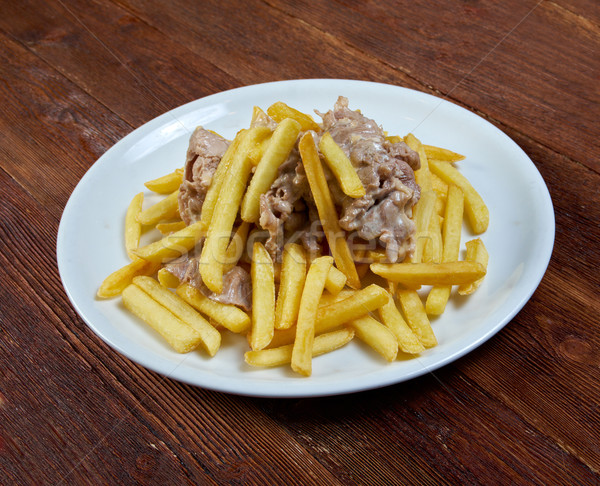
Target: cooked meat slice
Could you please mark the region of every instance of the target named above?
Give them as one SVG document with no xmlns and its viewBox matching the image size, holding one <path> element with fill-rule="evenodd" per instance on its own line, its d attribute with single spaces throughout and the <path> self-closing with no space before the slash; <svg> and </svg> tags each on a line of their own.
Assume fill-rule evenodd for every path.
<svg viewBox="0 0 600 486">
<path fill-rule="evenodd" d="M 187 153 L 183 179 L 179 194 L 179 208 L 182 219 L 188 225 L 200 219 L 202 206 L 216 168 L 229 145 L 229 141 L 218 135 L 199 126 L 191 136 Z"/>
<path fill-rule="evenodd" d="M 283 246 L 284 236 L 284 226 L 292 214 L 297 213 L 307 206 L 302 201 L 303 196 L 308 192 L 308 185 L 299 154 L 296 147 L 290 154 L 287 160 L 279 167 L 278 176 L 267 193 L 260 195 L 260 216 L 259 223 L 261 227 L 269 232 L 269 237 L 264 245 L 273 258 L 279 261 L 278 256 Z M 295 215 L 289 225 L 301 227 Z"/>
<path fill-rule="evenodd" d="M 181 282 L 185 282 L 201 291 L 205 295 L 212 300 L 226 304 L 232 304 L 241 307 L 246 311 L 250 311 L 252 299 L 251 292 L 251 279 L 249 273 L 240 266 L 235 266 L 223 276 L 223 291 L 219 294 L 210 291 L 203 283 L 198 269 L 198 259 L 194 257 L 187 257 L 178 261 L 168 263 L 165 267 L 168 271 L 177 277 Z"/>
<path fill-rule="evenodd" d="M 378 239 L 379 243 L 386 248 L 387 257 L 392 262 L 401 261 L 414 250 L 414 238 L 415 228 L 410 216 L 414 205 L 420 197 L 420 189 L 414 178 L 414 171 L 420 167 L 419 155 L 403 143 L 393 144 L 385 140 L 384 132 L 374 121 L 348 108 L 348 100 L 340 96 L 333 109 L 322 115 L 324 130 L 329 131 L 335 141 L 344 151 L 351 161 L 366 190 L 365 197 L 353 199 L 332 191 L 336 203 L 341 207 L 340 226 L 347 231 L 356 231 L 358 236 L 366 240 Z"/>
</svg>

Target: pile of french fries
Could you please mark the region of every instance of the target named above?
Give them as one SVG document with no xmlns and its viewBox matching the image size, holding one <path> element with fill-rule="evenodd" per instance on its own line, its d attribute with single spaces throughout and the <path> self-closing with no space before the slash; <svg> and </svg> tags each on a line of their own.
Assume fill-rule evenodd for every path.
<svg viewBox="0 0 600 486">
<path fill-rule="evenodd" d="M 438 344 L 429 319 L 443 313 L 454 285 L 461 296 L 474 293 L 486 274 L 488 255 L 480 238 L 466 242 L 466 259 L 459 261 L 463 214 L 475 235 L 486 231 L 490 214 L 480 195 L 454 165 L 465 157 L 440 147 L 424 145 L 413 135 L 387 137 L 392 142 L 404 141 L 420 155 L 421 168 L 414 173 L 422 196 L 412 211 L 416 229 L 416 250 L 404 263 L 386 263 L 383 249 L 352 253 L 340 225 L 338 211 L 333 202 L 322 164 L 327 164 L 345 195 L 356 199 L 365 195 L 365 190 L 351 162 L 334 140 L 308 115 L 279 102 L 268 107 L 267 114 L 278 123 L 273 131 L 261 125 L 239 131 L 217 167 L 203 205 L 200 220 L 187 226 L 179 217 L 178 194 L 184 172 L 180 169 L 145 184 L 147 189 L 165 198 L 143 210 L 144 193 L 135 195 L 125 216 L 125 248 L 132 262 L 108 276 L 97 291 L 99 299 L 120 296 L 126 308 L 161 334 L 176 352 L 186 353 L 201 347 L 211 357 L 218 352 L 223 331 L 246 335 L 249 347 L 244 357 L 247 364 L 259 367 L 289 365 L 302 376 L 312 375 L 312 357 L 338 349 L 357 337 L 390 363 L 399 355 L 417 355 Z M 247 313 L 237 306 L 216 302 L 174 276 L 163 265 L 201 246 L 199 272 L 206 287 L 218 294 L 223 290 L 223 275 L 240 261 L 250 233 L 258 226 L 260 196 L 273 185 L 279 167 L 297 145 L 331 254 L 310 257 L 298 243 L 285 244 L 281 262 L 273 262 L 262 241 L 254 241 L 251 250 L 252 312 Z M 154 227 L 165 236 L 140 248 L 141 234 Z M 256 106 L 251 120 L 266 114 Z M 322 134 L 318 148 L 311 132 Z"/>
</svg>

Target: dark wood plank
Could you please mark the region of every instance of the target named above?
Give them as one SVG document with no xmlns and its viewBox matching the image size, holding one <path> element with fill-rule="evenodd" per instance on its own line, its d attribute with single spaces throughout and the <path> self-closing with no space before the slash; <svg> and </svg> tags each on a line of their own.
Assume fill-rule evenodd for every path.
<svg viewBox="0 0 600 486">
<path fill-rule="evenodd" d="M 24 1 L 7 5 L 0 20 L 0 28 L 85 90 L 132 125 L 137 126 L 181 104 L 221 90 L 238 86 L 239 82 L 199 56 L 194 55 L 184 47 L 176 44 L 168 37 L 147 26 L 139 19 L 107 2 L 59 2 L 48 2 Z M 35 10 L 36 15 L 26 15 L 30 10 Z"/>
<path fill-rule="evenodd" d="M 77 182 L 96 159 L 132 129 L 129 125 L 84 93 L 58 73 L 18 44 L 0 36 L 0 61 L 3 66 L 3 82 L 0 86 L 3 101 L 3 115 L 0 119 L 0 129 L 3 138 L 1 166 L 14 177 L 45 207 L 49 208 L 57 221 L 70 194 Z"/>
<path fill-rule="evenodd" d="M 347 484 L 472 484 L 572 484 L 573 476 L 585 483 L 596 479 L 593 471 L 555 443 L 539 434 L 535 427 L 499 401 L 493 399 L 461 374 L 457 366 L 449 366 L 432 374 L 407 383 L 353 396 L 351 402 L 345 398 L 311 399 L 287 403 L 263 401 L 265 409 L 276 416 L 298 435 L 305 447 L 310 447 L 323 463 L 340 475 Z M 360 468 L 363 463 L 369 463 L 371 468 Z M 495 347 L 492 342 L 485 347 Z"/>
</svg>

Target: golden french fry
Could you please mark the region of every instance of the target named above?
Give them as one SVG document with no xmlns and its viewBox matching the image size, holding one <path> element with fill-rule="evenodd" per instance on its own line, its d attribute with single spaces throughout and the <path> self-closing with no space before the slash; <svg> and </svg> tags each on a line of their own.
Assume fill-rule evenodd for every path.
<svg viewBox="0 0 600 486">
<path fill-rule="evenodd" d="M 398 343 L 396 338 L 390 330 L 371 316 L 366 316 L 356 319 L 350 322 L 350 326 L 355 330 L 357 337 L 390 362 L 395 360 L 398 352 Z"/>
<path fill-rule="evenodd" d="M 343 192 L 350 197 L 357 198 L 364 196 L 366 193 L 365 189 L 357 173 L 350 160 L 338 144 L 334 140 L 329 132 L 325 132 L 319 142 L 319 150 L 322 153 L 327 164 L 338 181 Z"/>
<path fill-rule="evenodd" d="M 342 289 L 339 293 L 333 294 L 328 291 L 323 293 L 319 302 L 319 308 L 324 307 L 331 304 L 349 298 L 357 292 L 355 290 L 347 289 Z"/>
<path fill-rule="evenodd" d="M 188 252 L 196 245 L 205 234 L 205 229 L 201 221 L 199 221 L 188 226 L 183 229 L 165 237 L 160 240 L 140 248 L 134 251 L 135 255 L 145 260 L 155 262 L 166 262 L 175 259 Z"/>
<path fill-rule="evenodd" d="M 434 159 L 439 161 L 450 162 L 455 162 L 463 160 L 466 158 L 465 156 L 454 152 L 447 149 L 429 145 L 423 145 L 424 149 L 428 159 Z"/>
<path fill-rule="evenodd" d="M 428 160 L 426 153 L 422 144 L 411 132 L 404 137 L 405 143 L 413 150 L 419 154 L 420 160 L 420 168 L 415 171 L 415 178 L 417 183 L 421 188 L 421 192 L 432 190 L 432 185 Z"/>
<path fill-rule="evenodd" d="M 180 285 L 180 281 L 174 274 L 170 272 L 164 267 L 158 270 L 157 276 L 158 280 L 163 287 L 167 288 L 171 288 L 175 289 Z"/>
<path fill-rule="evenodd" d="M 437 195 L 436 207 L 438 215 L 443 216 L 445 211 L 445 207 L 448 191 L 448 184 L 444 182 L 441 178 L 435 174 L 431 173 L 432 186 Z"/>
<path fill-rule="evenodd" d="M 437 340 L 434 334 L 421 299 L 415 290 L 404 290 L 400 289 L 397 293 L 402 309 L 409 325 L 425 348 L 430 348 L 437 345 Z"/>
<path fill-rule="evenodd" d="M 212 300 L 204 295 L 197 289 L 187 284 L 183 284 L 176 288 L 177 294 L 190 305 L 216 323 L 235 333 L 240 333 L 244 332 L 250 328 L 251 322 L 250 318 L 244 311 L 233 305 L 220 303 Z"/>
<path fill-rule="evenodd" d="M 144 276 L 140 276 L 133 279 L 133 284 L 145 292 L 153 299 L 179 319 L 197 332 L 201 337 L 201 343 L 210 356 L 214 356 L 220 347 L 221 339 L 220 333 L 192 307 L 177 295 L 173 293 L 164 287 L 157 281 L 150 277 Z"/>
<path fill-rule="evenodd" d="M 150 262 L 136 257 L 132 262 L 110 274 L 102 283 L 97 292 L 97 297 L 102 298 L 111 298 L 120 294 L 133 280 L 133 278 L 139 275 L 151 275 L 155 273 L 161 265 L 158 263 Z"/>
<path fill-rule="evenodd" d="M 276 102 L 270 106 L 267 110 L 268 115 L 278 123 L 287 118 L 293 119 L 300 123 L 302 131 L 312 130 L 317 131 L 321 130 L 319 126 L 310 115 L 305 114 L 289 106 L 282 102 Z"/>
<path fill-rule="evenodd" d="M 142 212 L 143 193 L 138 193 L 132 200 L 127 209 L 125 220 L 125 248 L 131 260 L 135 260 L 136 256 L 132 251 L 138 248 L 142 230 L 142 226 L 137 220 L 138 215 Z"/>
<path fill-rule="evenodd" d="M 253 166 L 257 166 L 270 144 L 271 140 L 272 134 L 265 134 L 264 138 L 257 142 L 257 143 L 254 147 L 250 149 L 249 155 L 251 162 Z"/>
<path fill-rule="evenodd" d="M 183 176 L 183 169 L 178 169 L 172 173 L 166 175 L 150 181 L 147 181 L 144 185 L 150 190 L 156 193 L 161 194 L 170 194 L 178 189 L 182 182 Z"/>
<path fill-rule="evenodd" d="M 416 230 L 415 235 L 416 247 L 411 259 L 412 263 L 421 263 L 423 260 L 424 250 L 428 242 L 433 239 L 429 229 L 429 224 L 435 212 L 436 200 L 436 195 L 433 190 L 422 192 L 419 200 L 413 209 L 413 219 L 415 223 Z"/>
<path fill-rule="evenodd" d="M 404 142 L 404 138 L 397 135 L 390 135 L 385 137 L 386 140 L 391 143 L 399 143 Z"/>
<path fill-rule="evenodd" d="M 252 331 L 251 348 L 256 351 L 262 349 L 268 345 L 273 337 L 275 318 L 275 289 L 273 263 L 269 254 L 262 243 L 255 242 L 253 248 L 253 257 L 251 267 L 252 291 Z"/>
<path fill-rule="evenodd" d="M 238 227 L 235 232 L 227 247 L 225 257 L 225 264 L 223 270 L 224 275 L 235 266 L 243 255 L 246 245 L 250 225 L 246 222 L 242 222 Z"/>
<path fill-rule="evenodd" d="M 202 337 L 200 333 L 178 318 L 156 301 L 140 288 L 135 285 L 131 284 L 123 290 L 122 297 L 124 306 L 132 313 L 144 321 L 157 331 L 171 346 L 177 353 L 187 353 L 197 348 L 202 342 Z"/>
<path fill-rule="evenodd" d="M 200 257 L 199 270 L 203 281 L 210 290 L 216 293 L 221 293 L 223 286 L 223 273 L 227 248 L 233 227 L 252 166 L 248 156 L 249 148 L 253 146 L 256 140 L 265 130 L 270 131 L 265 127 L 256 127 L 247 130 L 243 136 L 238 149 L 232 156 L 230 166 L 223 180 L 223 188 L 216 203 L 207 235 Z"/>
<path fill-rule="evenodd" d="M 376 262 L 381 263 L 389 261 L 386 254 L 385 250 L 379 249 L 375 250 L 367 250 L 365 257 L 365 263 L 372 263 Z"/>
<path fill-rule="evenodd" d="M 161 221 L 177 218 L 179 218 L 179 210 L 178 195 L 179 191 L 178 189 L 162 200 L 139 213 L 137 220 L 141 225 L 154 225 Z"/>
<path fill-rule="evenodd" d="M 455 167 L 448 163 L 432 160 L 430 165 L 431 171 L 437 175 L 448 184 L 455 184 L 463 191 L 465 200 L 464 209 L 472 229 L 476 234 L 480 234 L 486 231 L 489 224 L 489 211 L 483 200 L 479 194 L 473 187 L 466 177 L 459 172 Z"/>
<path fill-rule="evenodd" d="M 278 296 L 276 305 L 275 324 L 275 329 L 287 329 L 296 323 L 298 315 L 302 293 L 306 276 L 306 256 L 303 248 L 297 244 L 291 243 L 284 246 L 283 255 L 283 259 Z"/>
<path fill-rule="evenodd" d="M 319 308 L 316 316 L 315 333 L 318 334 L 333 329 L 338 326 L 349 322 L 379 308 L 387 302 L 388 298 L 388 293 L 382 288 L 375 284 L 371 284 L 365 288 L 355 292 L 347 299 L 333 303 L 327 306 Z"/>
<path fill-rule="evenodd" d="M 156 224 L 156 229 L 164 235 L 167 235 L 172 233 L 183 229 L 187 226 L 185 222 L 181 221 L 174 221 L 176 222 L 160 223 Z"/>
<path fill-rule="evenodd" d="M 267 115 L 259 106 L 254 106 L 253 108 L 250 126 L 254 126 L 255 124 L 260 122 L 260 120 L 264 119 L 268 116 Z"/>
<path fill-rule="evenodd" d="M 466 260 L 480 263 L 482 265 L 487 269 L 488 261 L 489 258 L 488 253 L 481 239 L 477 238 L 466 243 Z M 483 276 L 482 278 L 473 282 L 474 283 L 460 285 L 458 288 L 459 295 L 468 295 L 474 292 L 479 286 L 483 280 Z"/>
<path fill-rule="evenodd" d="M 310 132 L 306 132 L 302 137 L 299 143 L 299 150 L 309 184 L 327 240 L 337 268 L 346 275 L 348 284 L 351 288 L 360 288 L 360 282 L 353 259 L 346 240 L 345 233 L 339 225 L 338 218 L 313 138 Z"/>
<path fill-rule="evenodd" d="M 209 188 L 207 192 L 202 206 L 201 221 L 206 228 L 209 228 L 217 201 L 226 176 L 234 156 L 234 154 L 238 153 L 241 140 L 245 137 L 247 130 L 240 130 L 223 155 L 213 175 Z"/>
<path fill-rule="evenodd" d="M 277 177 L 278 168 L 288 157 L 294 146 L 301 128 L 299 123 L 289 117 L 281 121 L 273 133 L 269 144 L 263 156 L 257 166 L 241 204 L 241 216 L 244 221 L 254 223 L 258 221 L 259 217 L 259 210 L 260 196 L 268 190 Z"/>
<path fill-rule="evenodd" d="M 344 287 L 346 283 L 347 279 L 346 275 L 336 268 L 337 267 L 332 266 L 328 274 L 327 279 L 325 283 L 325 287 L 330 293 L 335 295 L 339 293 Z"/>
<path fill-rule="evenodd" d="M 318 304 L 323 291 L 328 272 L 331 267 L 334 259 L 328 256 L 325 256 L 314 259 L 309 268 L 301 298 L 300 306 L 296 328 L 296 333 L 292 351 L 291 366 L 293 370 L 305 376 L 310 376 L 312 369 L 312 351 L 315 333 L 315 319 L 317 315 Z"/>
<path fill-rule="evenodd" d="M 291 362 L 293 348 L 293 344 L 288 344 L 284 346 L 256 351 L 249 351 L 245 353 L 245 361 L 251 366 L 270 367 L 283 365 Z M 351 341 L 354 336 L 354 330 L 345 328 L 324 334 L 315 337 L 312 349 L 312 356 L 314 357 L 336 350 Z"/>
<path fill-rule="evenodd" d="M 461 190 L 455 185 L 451 185 L 449 188 L 443 227 L 443 247 L 442 262 L 448 262 L 457 261 L 459 255 L 464 203 L 464 196 Z M 439 315 L 443 313 L 451 291 L 451 286 L 447 285 L 443 286 L 434 286 L 430 291 L 426 300 L 426 311 L 428 315 Z"/>
<path fill-rule="evenodd" d="M 389 295 L 388 302 L 378 309 L 379 315 L 384 324 L 387 326 L 397 339 L 399 349 L 403 352 L 410 354 L 418 354 L 426 350 L 418 338 L 405 321 L 395 303 L 392 295 Z"/>
<path fill-rule="evenodd" d="M 417 263 L 383 264 L 377 263 L 371 264 L 371 271 L 376 274 L 394 282 L 405 284 L 411 287 L 422 285 L 454 285 L 470 283 L 483 277 L 486 272 L 485 268 L 478 262 L 460 261 L 459 262 L 431 263 Z"/>
<path fill-rule="evenodd" d="M 437 193 L 435 196 L 435 201 L 434 210 L 430 218 L 428 228 L 428 234 L 430 237 L 426 242 L 423 251 L 422 261 L 427 262 L 440 263 L 442 258 L 443 245 L 441 227 L 441 220 L 437 210 Z M 435 191 L 432 191 L 435 195 Z"/>
</svg>

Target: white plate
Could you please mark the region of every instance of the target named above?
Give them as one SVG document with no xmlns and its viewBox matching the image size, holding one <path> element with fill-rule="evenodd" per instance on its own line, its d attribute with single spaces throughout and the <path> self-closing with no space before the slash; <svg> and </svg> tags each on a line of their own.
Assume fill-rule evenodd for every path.
<svg viewBox="0 0 600 486">
<path fill-rule="evenodd" d="M 211 389 L 245 395 L 279 397 L 321 396 L 354 392 L 397 383 L 425 374 L 455 360 L 482 344 L 512 319 L 528 300 L 538 285 L 548 265 L 554 241 L 554 217 L 552 203 L 543 179 L 527 155 L 507 136 L 482 118 L 454 104 L 426 94 L 395 86 L 349 80 L 294 80 L 250 86 L 219 93 L 184 105 L 153 120 L 131 133 L 104 154 L 90 169 L 76 187 L 64 210 L 58 234 L 57 255 L 59 270 L 66 291 L 76 310 L 95 333 L 111 346 L 139 364 L 174 379 Z M 343 349 L 314 359 L 312 378 L 301 378 L 285 368 L 255 369 L 244 364 L 245 339 L 228 333 L 224 335 L 222 347 L 214 358 L 210 359 L 200 351 L 182 355 L 173 352 L 155 332 L 125 312 L 119 299 L 104 301 L 94 299 L 97 288 L 106 275 L 128 262 L 122 243 L 124 213 L 133 195 L 143 190 L 143 183 L 183 165 L 190 134 L 198 124 L 231 138 L 242 127 L 248 126 L 253 105 L 265 108 L 279 100 L 306 112 L 316 109 L 325 112 L 333 105 L 339 94 L 349 97 L 351 107 L 374 119 L 391 134 L 413 133 L 425 143 L 449 148 L 468 157 L 458 165 L 490 207 L 490 228 L 482 237 L 490 255 L 488 274 L 482 286 L 468 298 L 452 297 L 442 317 L 431 321 L 440 345 L 415 358 L 388 364 L 359 342 L 352 342 Z M 466 226 L 463 232 L 463 243 L 472 236 Z"/>
</svg>

